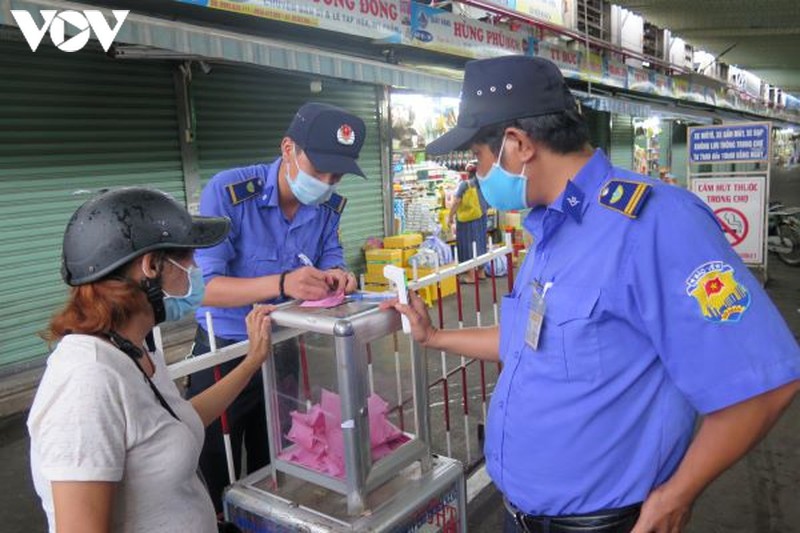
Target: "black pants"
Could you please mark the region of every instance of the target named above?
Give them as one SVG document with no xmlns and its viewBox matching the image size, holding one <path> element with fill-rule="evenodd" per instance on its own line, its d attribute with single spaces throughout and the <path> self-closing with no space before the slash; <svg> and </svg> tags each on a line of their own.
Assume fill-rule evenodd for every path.
<svg viewBox="0 0 800 533">
<path fill-rule="evenodd" d="M 237 479 L 269 464 L 269 451 L 261 372 L 257 372 L 242 392 L 227 409 L 235 471 Z M 222 512 L 222 496 L 224 488 L 229 485 L 229 479 L 221 423 L 218 419 L 206 428 L 205 440 L 199 463 L 217 513 Z M 288 412 L 295 407 L 292 399 L 296 399 L 298 394 L 299 348 L 296 338 L 273 346 L 280 399 L 281 419 L 290 422 Z M 191 375 L 187 393 L 188 398 L 196 396 L 215 383 L 212 368 Z M 192 351 L 194 355 L 207 353 L 210 349 L 207 331 L 198 326 Z M 220 365 L 223 377 L 238 364 L 240 359 Z M 216 337 L 217 349 L 240 341 Z M 242 445 L 246 449 L 247 469 L 242 473 Z"/>
<path fill-rule="evenodd" d="M 557 517 L 532 516 L 521 513 L 515 513 L 507 504 L 505 514 L 504 533 L 628 533 L 632 530 L 638 519 L 641 505 L 639 504 L 619 509 L 607 510 L 589 514 Z"/>
</svg>

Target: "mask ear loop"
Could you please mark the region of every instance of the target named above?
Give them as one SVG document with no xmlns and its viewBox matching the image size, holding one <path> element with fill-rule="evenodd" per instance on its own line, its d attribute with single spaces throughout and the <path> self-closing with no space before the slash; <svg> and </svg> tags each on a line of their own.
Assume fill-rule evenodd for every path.
<svg viewBox="0 0 800 533">
<path fill-rule="evenodd" d="M 508 136 L 504 135 L 501 144 L 500 150 L 498 154 L 498 158 L 495 164 L 502 170 L 509 174 L 513 174 L 502 167 L 501 160 L 504 148 L 505 142 Z M 525 171 L 527 163 L 523 163 L 523 167 L 520 173 L 515 175 L 520 178 L 518 179 L 523 179 L 527 180 L 527 176 L 525 176 Z"/>
<path fill-rule="evenodd" d="M 187 298 L 192 292 L 193 287 L 193 283 L 191 275 L 191 269 L 184 267 L 175 261 L 171 258 L 167 258 L 167 262 L 168 261 L 177 267 L 181 270 L 186 273 L 188 282 L 188 286 L 186 294 L 181 295 L 170 295 L 167 291 L 163 290 L 165 297 L 170 298 Z"/>
<path fill-rule="evenodd" d="M 291 151 L 292 156 L 294 160 L 295 166 L 299 172 L 299 166 L 297 163 L 296 144 L 293 140 Z M 291 177 L 290 172 L 290 165 L 287 160 L 286 165 L 286 178 L 287 182 L 294 181 Z"/>
<path fill-rule="evenodd" d="M 294 180 L 298 179 L 301 172 L 301 168 L 300 170 L 299 165 L 298 159 L 296 147 L 297 147 L 296 143 L 293 143 L 292 148 L 292 153 L 295 165 L 296 171 L 297 169 L 297 176 Z M 287 170 L 287 175 L 288 173 L 288 168 Z"/>
<path fill-rule="evenodd" d="M 507 137 L 504 133 L 499 152 L 498 153 L 497 161 L 495 163 L 496 166 L 501 169 L 504 170 L 501 162 L 504 149 L 505 142 L 507 138 Z"/>
<path fill-rule="evenodd" d="M 522 204 L 526 206 L 528 205 L 527 198 L 527 183 L 528 179 L 525 173 L 527 162 L 523 163 L 523 167 L 519 174 L 513 174 L 508 171 L 502 167 L 501 163 L 500 163 L 504 147 L 505 141 L 508 136 L 504 135 L 499 154 L 498 155 L 497 166 L 502 170 L 508 174 L 517 178 L 525 181 L 526 183 L 524 187 L 522 187 L 521 194 L 521 200 Z"/>
</svg>

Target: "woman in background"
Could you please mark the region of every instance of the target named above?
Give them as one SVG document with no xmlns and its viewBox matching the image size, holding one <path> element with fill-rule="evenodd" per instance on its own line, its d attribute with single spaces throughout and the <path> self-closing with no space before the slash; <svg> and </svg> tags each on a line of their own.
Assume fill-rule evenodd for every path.
<svg viewBox="0 0 800 533">
<path fill-rule="evenodd" d="M 476 245 L 477 254 L 481 255 L 487 252 L 487 214 L 488 206 L 480 191 L 479 181 L 475 175 L 475 164 L 471 163 L 467 168 L 468 174 L 464 175 L 453 196 L 453 201 L 448 218 L 448 225 L 452 226 L 454 218 L 456 222 L 456 239 L 459 262 L 473 258 L 473 241 Z M 466 283 L 475 283 L 475 271 L 471 270 L 464 274 L 462 281 Z M 478 269 L 480 279 L 485 279 L 485 274 L 483 268 Z"/>
</svg>

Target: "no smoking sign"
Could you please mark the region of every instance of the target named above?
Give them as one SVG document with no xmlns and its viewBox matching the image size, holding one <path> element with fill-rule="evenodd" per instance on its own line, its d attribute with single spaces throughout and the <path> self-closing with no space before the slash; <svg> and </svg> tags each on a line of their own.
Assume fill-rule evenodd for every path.
<svg viewBox="0 0 800 533">
<path fill-rule="evenodd" d="M 765 226 L 766 176 L 731 176 L 726 177 L 695 178 L 690 181 L 690 187 L 712 210 L 729 243 L 746 264 L 757 265 L 763 262 Z"/>
<path fill-rule="evenodd" d="M 721 225 L 722 228 L 732 246 L 735 247 L 743 242 L 749 233 L 749 223 L 747 217 L 740 211 L 733 208 L 726 207 L 714 210 L 714 212 Z"/>
</svg>

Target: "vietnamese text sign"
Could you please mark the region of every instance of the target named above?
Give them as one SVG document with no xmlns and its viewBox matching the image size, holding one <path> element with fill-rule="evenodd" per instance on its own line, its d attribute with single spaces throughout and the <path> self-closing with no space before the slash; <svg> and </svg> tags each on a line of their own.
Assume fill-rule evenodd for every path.
<svg viewBox="0 0 800 533">
<path fill-rule="evenodd" d="M 408 0 L 298 0 L 291 2 L 279 0 L 177 0 L 210 8 L 369 38 L 386 42 L 411 46 L 469 58 L 487 58 L 503 55 L 532 53 L 532 42 L 529 31 L 512 31 L 506 28 L 459 16 L 445 10 L 434 8 Z"/>
<path fill-rule="evenodd" d="M 405 0 L 381 0 L 387 3 L 395 1 L 401 13 L 409 12 L 410 27 L 404 28 L 399 43 L 458 56 L 474 58 L 488 58 L 504 55 L 533 53 L 533 41 L 529 39 L 529 34 L 521 31 L 514 31 L 475 20 L 458 16 L 444 10 L 430 7 L 416 2 Z"/>
<path fill-rule="evenodd" d="M 691 163 L 727 163 L 767 161 L 769 157 L 770 125 L 766 123 L 746 123 L 746 124 L 707 126 L 690 128 L 689 137 L 689 151 Z"/>
<path fill-rule="evenodd" d="M 537 50 L 536 55 L 543 58 L 548 59 L 557 65 L 562 72 L 563 76 L 569 78 L 580 78 L 581 74 L 581 52 L 574 50 L 570 50 L 565 47 L 542 41 L 537 44 Z"/>
<path fill-rule="evenodd" d="M 747 177 L 695 178 L 690 183 L 691 190 L 712 208 L 729 242 L 746 264 L 763 264 L 763 258 L 766 178 L 762 176 Z"/>
</svg>

